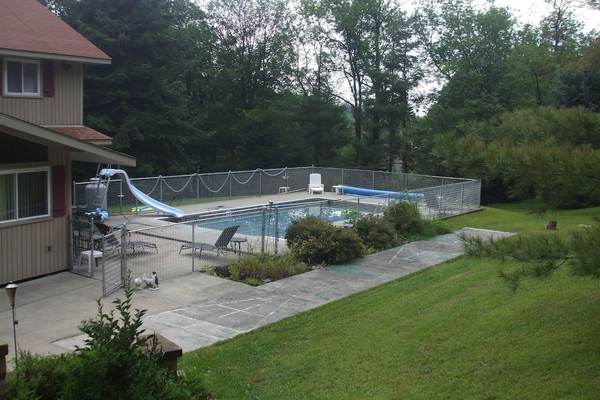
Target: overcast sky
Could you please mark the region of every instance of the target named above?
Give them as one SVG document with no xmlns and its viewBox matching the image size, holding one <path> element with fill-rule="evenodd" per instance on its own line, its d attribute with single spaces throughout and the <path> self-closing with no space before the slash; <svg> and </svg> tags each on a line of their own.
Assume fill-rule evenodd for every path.
<svg viewBox="0 0 600 400">
<path fill-rule="evenodd" d="M 495 2 L 496 5 L 510 7 L 522 22 L 539 23 L 540 20 L 551 11 L 551 6 L 543 0 L 499 0 Z M 580 7 L 575 7 L 574 11 L 578 19 L 583 22 L 586 31 L 590 31 L 593 29 L 598 29 L 600 26 L 600 11 L 591 9 L 588 7 L 582 6 Z M 478 1 L 478 3 L 487 3 L 484 1 Z"/>
<path fill-rule="evenodd" d="M 493 3 L 497 6 L 510 8 L 522 23 L 538 24 L 542 18 L 550 13 L 552 6 L 543 0 L 495 0 Z M 600 10 L 594 10 L 584 6 L 579 7 L 574 7 L 573 9 L 578 19 L 582 21 L 585 25 L 585 30 L 590 31 L 593 29 L 600 29 Z M 482 8 L 487 7 L 493 1 L 485 0 L 475 0 L 475 4 Z M 414 1 L 409 0 L 405 2 L 407 9 L 414 9 Z M 575 4 L 584 4 L 583 0 L 576 1 Z"/>
<path fill-rule="evenodd" d="M 551 5 L 543 0 L 495 0 L 493 3 L 497 6 L 510 8 L 512 12 L 522 24 L 528 23 L 536 25 L 546 16 L 551 12 Z M 585 6 L 574 6 L 573 10 L 578 20 L 584 23 L 584 31 L 588 32 L 594 29 L 600 30 L 600 10 L 591 9 Z M 421 93 L 426 93 L 440 87 L 440 82 L 425 80 L 419 86 L 417 91 Z M 417 114 L 421 115 L 425 113 L 430 105 L 424 103 L 415 105 Z M 416 0 L 404 0 L 404 7 L 408 10 L 413 11 L 416 5 Z M 487 7 L 493 2 L 486 0 L 474 0 L 475 4 L 482 9 Z M 583 0 L 578 3 L 583 4 Z M 573 2 L 577 5 L 577 1 Z"/>
</svg>

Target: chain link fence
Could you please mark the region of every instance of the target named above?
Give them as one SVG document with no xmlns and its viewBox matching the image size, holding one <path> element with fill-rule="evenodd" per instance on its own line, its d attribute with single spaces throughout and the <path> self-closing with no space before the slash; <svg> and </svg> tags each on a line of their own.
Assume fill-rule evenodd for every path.
<svg viewBox="0 0 600 400">
<path fill-rule="evenodd" d="M 288 225 L 295 219 L 310 215 L 339 225 L 344 223 L 350 216 L 371 213 L 381 213 L 389 203 L 389 199 L 380 198 L 366 199 L 357 198 L 353 200 L 316 200 L 275 204 L 266 206 L 240 209 L 229 209 L 197 216 L 192 220 L 129 231 L 127 242 L 127 267 L 133 277 L 148 278 L 155 272 L 161 280 L 222 266 L 234 261 L 243 254 L 262 253 L 276 254 L 287 250 L 285 235 Z M 223 241 L 223 236 L 232 229 L 233 233 Z"/>
<path fill-rule="evenodd" d="M 101 268 L 105 293 L 113 292 L 117 282 L 119 254 L 121 258 L 121 275 L 130 270 L 132 278 L 150 279 L 155 272 L 161 280 L 226 265 L 246 253 L 278 253 L 286 250 L 285 231 L 291 221 L 309 214 L 341 225 L 352 215 L 379 214 L 396 201 L 415 201 L 422 215 L 428 218 L 443 218 L 480 208 L 481 181 L 477 180 L 357 169 L 318 167 L 306 167 L 184 175 L 131 179 L 134 186 L 160 201 L 175 206 L 234 198 L 276 194 L 282 192 L 306 192 L 310 173 L 320 173 L 325 192 L 332 192 L 334 186 L 343 185 L 395 192 L 401 192 L 402 196 L 387 195 L 375 196 L 322 196 L 250 207 L 223 208 L 186 216 L 179 222 L 127 231 L 122 238 L 119 253 L 109 252 L 112 258 Z M 90 253 L 99 234 L 89 222 L 81 220 L 74 222 L 73 258 L 79 273 L 93 275 L 94 261 L 80 255 Z M 112 214 L 136 213 L 139 205 L 122 180 L 112 180 L 109 184 L 104 206 Z M 74 183 L 74 205 L 89 208 L 85 196 L 85 188 L 87 184 L 97 185 L 97 181 Z M 228 237 L 222 237 L 228 232 L 234 232 Z M 102 243 L 108 243 L 105 235 Z"/>
<path fill-rule="evenodd" d="M 332 191 L 332 186 L 345 185 L 380 190 L 423 193 L 426 200 L 425 208 L 429 215 L 445 216 L 458 210 L 466 211 L 479 207 L 480 191 L 480 180 L 369 170 L 310 166 L 303 167 L 242 171 L 236 171 L 170 176 L 161 176 L 131 179 L 132 184 L 147 195 L 172 206 L 179 206 L 235 198 L 277 194 L 282 191 L 293 192 L 306 191 L 310 173 L 319 173 L 326 191 Z M 129 190 L 125 182 L 119 179 L 110 180 L 104 204 L 87 204 L 91 202 L 86 197 L 86 185 L 94 185 L 98 182 L 74 182 L 73 195 L 73 204 L 77 207 L 91 209 L 99 206 L 108 210 L 110 215 L 136 213 L 141 209 L 141 205 Z"/>
</svg>

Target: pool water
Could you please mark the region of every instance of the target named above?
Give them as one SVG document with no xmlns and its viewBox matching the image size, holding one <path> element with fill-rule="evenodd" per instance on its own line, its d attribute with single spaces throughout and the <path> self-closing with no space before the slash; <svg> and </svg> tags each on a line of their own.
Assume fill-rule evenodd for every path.
<svg viewBox="0 0 600 400">
<path fill-rule="evenodd" d="M 351 207 L 343 208 L 322 205 L 313 205 L 309 206 L 300 206 L 291 208 L 287 208 L 278 210 L 278 231 L 279 237 L 283 237 L 288 227 L 294 220 L 308 216 L 316 216 L 323 220 L 332 222 L 343 221 L 347 219 L 346 212 Z M 220 230 L 233 225 L 239 225 L 237 233 L 248 235 L 261 236 L 262 224 L 262 212 L 254 212 L 248 214 L 225 217 L 202 222 L 194 222 L 196 227 Z M 275 236 L 275 210 L 266 210 L 266 217 L 265 234 L 268 236 Z"/>
</svg>

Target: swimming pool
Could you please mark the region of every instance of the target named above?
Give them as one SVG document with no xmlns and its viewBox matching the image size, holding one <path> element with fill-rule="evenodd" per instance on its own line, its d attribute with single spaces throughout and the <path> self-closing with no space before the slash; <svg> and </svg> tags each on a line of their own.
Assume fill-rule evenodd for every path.
<svg viewBox="0 0 600 400">
<path fill-rule="evenodd" d="M 265 236 L 275 236 L 275 221 L 277 218 L 278 236 L 283 237 L 288 227 L 294 220 L 308 216 L 316 216 L 323 220 L 334 222 L 347 220 L 348 210 L 355 210 L 355 208 L 350 206 L 318 205 L 301 205 L 279 209 L 271 208 L 266 209 L 265 214 Z M 253 211 L 250 212 L 200 221 L 189 222 L 199 228 L 222 230 L 228 226 L 239 225 L 237 233 L 247 235 L 261 236 L 262 230 L 262 211 Z"/>
</svg>

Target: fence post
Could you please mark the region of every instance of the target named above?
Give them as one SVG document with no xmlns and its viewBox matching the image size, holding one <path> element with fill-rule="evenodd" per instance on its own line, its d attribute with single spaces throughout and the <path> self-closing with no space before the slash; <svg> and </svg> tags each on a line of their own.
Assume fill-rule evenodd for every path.
<svg viewBox="0 0 600 400">
<path fill-rule="evenodd" d="M 101 264 L 102 284 L 102 297 L 106 297 L 106 273 L 105 269 L 106 265 L 106 257 L 102 257 L 101 260 Z M 101 249 L 100 251 L 104 254 L 105 254 L 104 243 L 104 238 L 102 238 L 101 241 Z"/>
<path fill-rule="evenodd" d="M 200 177 L 198 173 L 196 173 L 196 198 L 199 199 L 200 189 Z"/>
<path fill-rule="evenodd" d="M 90 277 L 93 277 L 93 270 L 92 265 L 94 261 L 94 228 L 93 217 L 89 217 L 90 231 L 90 255 L 88 258 L 88 272 Z"/>
<path fill-rule="evenodd" d="M 262 195 L 262 169 L 258 169 L 259 173 L 259 195 L 263 196 Z"/>
<path fill-rule="evenodd" d="M 121 230 L 121 270 L 122 282 L 125 286 L 125 280 L 128 278 L 127 259 L 128 237 L 128 232 L 127 227 L 128 226 L 124 225 Z"/>
<path fill-rule="evenodd" d="M 274 210 L 275 214 L 275 219 L 274 217 L 275 223 L 274 230 L 275 234 L 274 251 L 275 254 L 279 253 L 278 252 L 279 229 L 278 225 L 279 221 L 279 219 L 278 209 L 276 206 Z"/>
<path fill-rule="evenodd" d="M 460 209 L 461 213 L 463 211 L 464 199 L 464 182 L 462 182 L 461 185 L 461 190 L 460 205 Z"/>
<path fill-rule="evenodd" d="M 195 252 L 194 248 L 195 240 L 195 228 L 196 224 L 194 222 L 192 225 L 192 272 L 195 272 Z"/>
<path fill-rule="evenodd" d="M 119 188 L 119 212 L 122 216 L 123 212 L 122 208 L 123 204 L 122 205 L 124 195 L 123 194 L 123 181 L 122 179 L 118 182 L 120 183 Z"/>
<path fill-rule="evenodd" d="M 230 170 L 228 174 L 229 184 L 229 199 L 233 198 L 232 197 L 232 171 Z"/>
<path fill-rule="evenodd" d="M 159 181 L 160 201 L 163 202 L 163 179 L 161 175 L 159 175 L 158 179 Z"/>
<path fill-rule="evenodd" d="M 442 215 L 443 206 L 442 208 L 443 199 L 443 195 L 444 181 L 442 178 L 439 192 L 438 213 L 439 218 Z"/>
<path fill-rule="evenodd" d="M 266 207 L 262 207 L 262 216 L 261 235 L 261 254 L 264 254 L 265 248 L 265 238 L 266 218 Z"/>
<path fill-rule="evenodd" d="M 341 168 L 341 185 L 344 185 L 344 168 Z"/>
<path fill-rule="evenodd" d="M 372 174 L 372 189 L 375 190 L 375 172 L 373 169 Z"/>
</svg>

